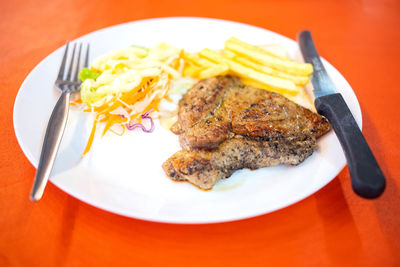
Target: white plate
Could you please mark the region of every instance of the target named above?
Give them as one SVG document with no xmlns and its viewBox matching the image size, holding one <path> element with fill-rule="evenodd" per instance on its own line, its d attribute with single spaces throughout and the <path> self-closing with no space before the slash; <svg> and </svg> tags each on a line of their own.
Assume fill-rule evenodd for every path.
<svg viewBox="0 0 400 267">
<path fill-rule="evenodd" d="M 187 223 L 205 223 L 229 221 L 246 218 L 271 212 L 297 202 L 319 190 L 334 178 L 345 165 L 345 159 L 339 143 L 332 131 L 319 140 L 317 151 L 303 163 L 295 167 L 281 166 L 269 167 L 254 171 L 244 170 L 235 172 L 231 178 L 221 181 L 210 191 L 204 192 L 189 184 L 173 182 L 164 175 L 161 165 L 169 156 L 179 149 L 178 139 L 175 135 L 156 124 L 156 130 L 150 134 L 135 131 L 121 137 L 110 134 L 102 138 L 97 138 L 90 153 L 83 158 L 79 155 L 83 150 L 87 140 L 91 126 L 91 118 L 87 115 L 72 110 L 50 181 L 69 194 L 96 207 L 125 216 L 160 222 Z M 84 36 L 76 40 L 91 43 L 91 59 L 112 49 L 126 47 L 133 44 L 149 47 L 163 41 L 188 50 L 196 51 L 205 47 L 222 49 L 225 39 L 235 36 L 254 44 L 278 43 L 285 47 L 293 57 L 298 51 L 298 45 L 292 40 L 267 30 L 239 23 L 213 19 L 180 17 L 143 20 L 119 25 L 100 30 Z M 28 76 L 22 85 L 17 96 L 14 107 L 14 128 L 20 146 L 31 163 L 37 168 L 41 143 L 49 116 L 60 94 L 53 86 L 64 48 L 60 48 L 44 59 Z M 357 100 L 350 86 L 339 72 L 327 62 L 323 61 L 339 92 L 342 93 L 361 128 L 361 111 Z"/>
</svg>

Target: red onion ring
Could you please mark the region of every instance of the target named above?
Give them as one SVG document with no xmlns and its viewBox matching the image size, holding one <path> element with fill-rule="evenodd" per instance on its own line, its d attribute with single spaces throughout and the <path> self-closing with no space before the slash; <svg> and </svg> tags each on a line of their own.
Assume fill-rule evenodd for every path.
<svg viewBox="0 0 400 267">
<path fill-rule="evenodd" d="M 148 129 L 146 129 L 144 125 L 140 123 L 132 124 L 126 124 L 127 129 L 129 130 L 133 130 L 137 128 L 141 128 L 142 131 L 148 133 L 149 133 L 153 132 L 154 128 L 155 128 L 153 119 L 148 115 L 153 111 L 153 108 L 151 109 L 145 113 L 141 115 L 141 118 L 144 119 L 149 119 L 151 124 L 150 128 Z"/>
</svg>

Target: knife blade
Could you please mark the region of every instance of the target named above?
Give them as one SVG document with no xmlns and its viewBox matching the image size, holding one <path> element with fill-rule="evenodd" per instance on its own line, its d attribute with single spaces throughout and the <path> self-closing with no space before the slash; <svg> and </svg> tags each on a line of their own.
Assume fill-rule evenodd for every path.
<svg viewBox="0 0 400 267">
<path fill-rule="evenodd" d="M 386 183 L 385 178 L 375 158 L 366 141 L 353 116 L 341 94 L 337 92 L 318 54 L 309 31 L 301 31 L 298 36 L 298 42 L 305 62 L 312 64 L 314 69 L 313 75 L 311 81 L 313 85 L 315 99 L 314 103 L 318 113 L 326 117 L 331 125 L 340 142 L 346 158 L 351 178 L 352 187 L 355 193 L 364 198 L 375 198 L 381 195 L 385 188 Z"/>
</svg>

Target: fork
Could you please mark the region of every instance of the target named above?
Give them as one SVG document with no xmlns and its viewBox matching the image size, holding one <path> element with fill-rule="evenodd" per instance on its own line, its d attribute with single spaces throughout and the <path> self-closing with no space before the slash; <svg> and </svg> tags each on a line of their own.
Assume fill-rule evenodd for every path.
<svg viewBox="0 0 400 267">
<path fill-rule="evenodd" d="M 68 116 L 70 97 L 71 93 L 80 89 L 81 82 L 78 78 L 78 74 L 80 69 L 81 64 L 82 44 L 79 44 L 78 52 L 76 50 L 77 46 L 76 42 L 73 46 L 72 55 L 69 64 L 68 71 L 66 71 L 69 45 L 69 42 L 67 42 L 61 65 L 59 71 L 54 87 L 62 92 L 62 93 L 54 108 L 49 120 L 46 131 L 43 143 L 39 162 L 30 198 L 33 201 L 37 201 L 41 199 L 55 161 L 56 157 L 65 128 Z M 89 43 L 86 50 L 84 53 L 83 67 L 87 67 L 89 58 Z"/>
</svg>

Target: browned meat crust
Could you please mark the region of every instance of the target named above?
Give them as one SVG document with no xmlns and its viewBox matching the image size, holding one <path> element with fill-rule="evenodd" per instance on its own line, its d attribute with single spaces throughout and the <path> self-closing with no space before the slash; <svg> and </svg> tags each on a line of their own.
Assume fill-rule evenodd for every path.
<svg viewBox="0 0 400 267">
<path fill-rule="evenodd" d="M 275 138 L 291 138 L 291 136 L 306 135 L 318 137 L 324 133 L 329 127 L 327 120 L 305 108 L 298 105 L 279 94 L 242 85 L 238 79 L 227 76 L 203 80 L 196 84 L 182 99 L 179 104 L 178 121 L 173 128 L 173 132 L 180 135 L 179 139 L 182 147 L 188 149 L 210 149 L 214 148 L 231 136 L 236 135 Z"/>
<path fill-rule="evenodd" d="M 177 152 L 166 161 L 162 166 L 168 177 L 177 181 L 187 181 L 205 190 L 211 189 L 219 179 L 231 176 L 234 171 L 242 168 L 257 169 L 262 167 L 273 166 L 282 163 L 293 165 L 299 164 L 312 154 L 315 147 L 315 139 L 307 137 L 303 140 L 281 141 L 280 140 L 270 141 L 264 140 L 260 138 L 249 138 L 238 136 L 227 140 L 214 150 L 181 150 Z"/>
<path fill-rule="evenodd" d="M 316 144 L 316 139 L 328 131 L 331 127 L 326 119 L 298 105 L 279 94 L 243 85 L 239 79 L 227 76 L 202 80 L 187 92 L 179 103 L 178 121 L 171 130 L 179 136 L 180 143 L 184 150 L 178 151 L 162 165 L 166 173 L 172 179 L 182 181 L 188 181 L 203 189 L 210 189 L 219 179 L 229 177 L 235 170 L 243 168 L 256 169 L 262 167 L 276 165 L 280 163 L 295 165 L 299 164 L 312 154 Z"/>
<path fill-rule="evenodd" d="M 191 127 L 213 110 L 215 109 L 217 104 L 221 101 L 224 91 L 232 85 L 237 80 L 229 77 L 222 77 L 218 78 L 214 78 L 202 80 L 193 86 L 182 98 L 179 103 L 178 113 L 179 123 L 175 124 L 170 130 L 176 134 L 181 134 L 186 129 Z"/>
</svg>

